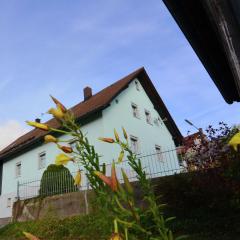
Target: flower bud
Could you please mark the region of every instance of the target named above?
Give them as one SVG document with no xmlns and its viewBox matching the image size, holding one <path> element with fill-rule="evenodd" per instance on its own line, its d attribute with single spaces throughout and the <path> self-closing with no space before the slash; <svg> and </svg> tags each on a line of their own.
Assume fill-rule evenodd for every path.
<svg viewBox="0 0 240 240">
<path fill-rule="evenodd" d="M 123 239 L 120 235 L 119 233 L 113 233 L 109 240 L 123 240 Z"/>
<path fill-rule="evenodd" d="M 74 179 L 74 185 L 79 186 L 81 185 L 81 172 L 79 169 Z"/>
<path fill-rule="evenodd" d="M 115 142 L 114 139 L 110 138 L 100 138 L 98 139 L 104 142 L 110 143 L 114 143 Z"/>
<path fill-rule="evenodd" d="M 66 146 L 62 146 L 58 144 L 58 148 L 62 150 L 63 152 L 68 153 L 72 153 L 73 151 L 74 150 L 70 147 Z"/>
<path fill-rule="evenodd" d="M 50 127 L 48 125 L 41 123 L 29 121 L 26 121 L 26 123 L 30 126 L 40 129 L 46 131 L 50 130 Z"/>
<path fill-rule="evenodd" d="M 133 195 L 133 192 L 134 194 L 133 188 L 127 176 L 127 175 L 123 169 L 121 169 L 123 178 L 124 179 L 124 183 L 126 190 L 129 194 Z"/>
<path fill-rule="evenodd" d="M 60 108 L 63 113 L 66 113 L 67 111 L 66 107 L 59 101 L 54 97 L 50 95 L 54 103 L 55 103 L 58 108 Z"/>
<path fill-rule="evenodd" d="M 44 138 L 45 143 L 51 143 L 49 142 L 57 143 L 58 141 L 58 139 L 51 135 L 45 135 Z"/>
<path fill-rule="evenodd" d="M 118 163 L 121 163 L 123 160 L 124 155 L 124 151 L 122 150 L 119 155 L 118 159 Z"/>
<path fill-rule="evenodd" d="M 126 139 L 127 141 L 128 137 L 127 133 L 124 127 L 122 127 L 123 134 L 125 139 Z"/>
<path fill-rule="evenodd" d="M 114 129 L 114 133 L 116 141 L 119 142 L 120 141 L 119 136 L 116 130 L 117 129 Z"/>
<path fill-rule="evenodd" d="M 62 119 L 64 117 L 64 113 L 62 111 L 60 107 L 56 107 L 58 108 L 50 108 L 47 113 L 54 115 L 52 116 L 55 117 L 57 119 Z"/>
</svg>

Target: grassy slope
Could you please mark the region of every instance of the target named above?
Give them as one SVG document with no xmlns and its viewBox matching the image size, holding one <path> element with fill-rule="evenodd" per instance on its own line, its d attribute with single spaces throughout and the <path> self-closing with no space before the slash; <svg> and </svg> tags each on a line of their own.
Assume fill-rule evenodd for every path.
<svg viewBox="0 0 240 240">
<path fill-rule="evenodd" d="M 102 217 L 90 215 L 88 216 L 78 216 L 59 220 L 52 218 L 45 219 L 37 221 L 32 221 L 21 223 L 13 223 L 6 226 L 0 230 L 0 240 L 6 240 L 25 239 L 22 234 L 23 231 L 30 232 L 36 235 L 42 240 L 57 240 L 62 239 L 75 240 L 79 239 L 83 240 L 102 239 L 107 239 L 110 234 L 107 230 L 109 227 L 108 223 Z"/>
<path fill-rule="evenodd" d="M 52 218 L 36 221 L 32 221 L 23 223 L 13 223 L 6 226 L 0 230 L 0 240 L 22 240 L 26 239 L 22 236 L 22 231 L 32 232 L 42 240 L 58 240 L 62 239 L 73 240 L 104 240 L 109 239 L 110 234 L 107 230 L 109 226 L 108 220 L 101 216 L 91 215 L 87 216 L 78 216 L 61 220 L 59 220 Z M 212 218 L 200 219 L 200 218 L 180 220 L 179 219 L 174 221 L 174 229 L 178 232 L 184 233 L 189 233 L 189 240 L 238 240 L 240 235 L 240 222 L 239 220 L 240 216 L 235 216 L 230 219 L 228 218 Z"/>
</svg>

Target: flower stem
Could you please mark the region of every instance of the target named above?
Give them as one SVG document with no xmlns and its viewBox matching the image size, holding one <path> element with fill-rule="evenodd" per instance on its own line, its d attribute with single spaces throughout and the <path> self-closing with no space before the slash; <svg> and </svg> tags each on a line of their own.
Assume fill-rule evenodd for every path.
<svg viewBox="0 0 240 240">
<path fill-rule="evenodd" d="M 118 226 L 117 221 L 118 220 L 114 219 L 114 232 L 117 233 L 118 233 Z"/>
<path fill-rule="evenodd" d="M 125 235 L 125 240 L 128 240 L 128 229 L 126 228 L 124 229 Z"/>
</svg>

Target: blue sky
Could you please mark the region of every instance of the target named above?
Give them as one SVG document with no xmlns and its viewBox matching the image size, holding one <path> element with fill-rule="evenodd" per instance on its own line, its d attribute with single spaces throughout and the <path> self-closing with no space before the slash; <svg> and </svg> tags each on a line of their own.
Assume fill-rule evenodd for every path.
<svg viewBox="0 0 240 240">
<path fill-rule="evenodd" d="M 89 1 L 79 0 L 43 0 L 39 1 L 25 0 L 1 0 L 0 5 L 0 117 L 0 147 L 26 131 L 25 120 L 37 118 L 52 105 L 48 94 L 54 95 L 69 107 L 76 104 L 82 100 L 82 89 L 89 84 L 96 92 L 138 68 L 144 66 L 182 133 L 186 134 L 187 130 L 195 131 L 184 122 L 185 118 L 192 120 L 197 126 L 205 128 L 209 123 L 214 125 L 221 120 L 230 124 L 239 123 L 239 103 L 229 105 L 225 102 L 163 3 L 159 0 L 140 1 L 136 0 L 93 0 Z M 47 120 L 48 116 L 43 116 L 43 120 Z"/>
</svg>

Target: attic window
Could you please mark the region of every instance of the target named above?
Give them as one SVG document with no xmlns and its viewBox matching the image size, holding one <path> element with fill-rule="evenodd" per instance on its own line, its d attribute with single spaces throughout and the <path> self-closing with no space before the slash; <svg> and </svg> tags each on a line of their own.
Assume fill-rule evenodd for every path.
<svg viewBox="0 0 240 240">
<path fill-rule="evenodd" d="M 132 108 L 133 116 L 137 118 L 139 118 L 139 110 L 137 105 L 133 103 L 131 104 Z"/>
<path fill-rule="evenodd" d="M 21 175 L 21 162 L 17 162 L 19 163 L 16 163 L 16 177 L 20 177 Z"/>
<path fill-rule="evenodd" d="M 147 110 L 145 110 L 146 121 L 148 124 L 152 124 L 151 115 L 149 111 Z"/>
<path fill-rule="evenodd" d="M 137 91 L 140 91 L 140 86 L 138 81 L 135 81 L 135 84 Z"/>
</svg>

